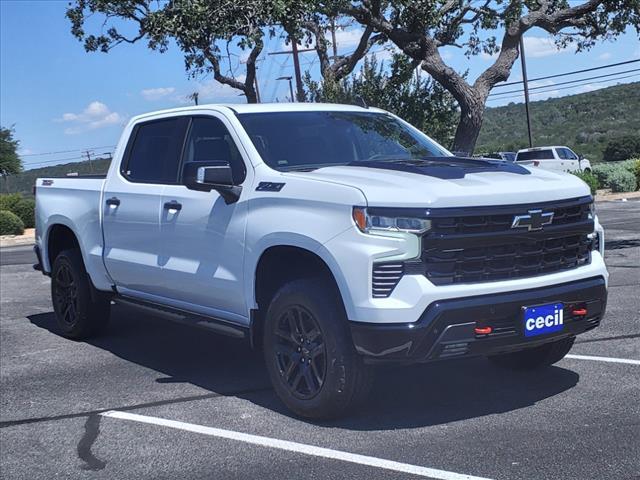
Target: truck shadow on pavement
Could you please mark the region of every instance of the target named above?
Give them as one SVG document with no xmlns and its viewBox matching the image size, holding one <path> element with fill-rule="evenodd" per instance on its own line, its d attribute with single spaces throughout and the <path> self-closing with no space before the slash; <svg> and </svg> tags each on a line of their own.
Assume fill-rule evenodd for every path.
<svg viewBox="0 0 640 480">
<path fill-rule="evenodd" d="M 368 400 L 355 412 L 343 419 L 319 423 L 323 425 L 365 431 L 432 426 L 521 409 L 559 394 L 575 386 L 580 379 L 577 373 L 557 366 L 534 372 L 512 372 L 497 368 L 484 359 L 468 359 L 421 365 L 398 367 L 386 366 L 377 368 L 376 382 Z M 108 332 L 87 342 L 126 361 L 158 372 L 157 383 L 189 383 L 212 392 L 212 396 L 235 396 L 282 415 L 293 416 L 281 403 L 271 388 L 261 352 L 253 351 L 242 341 L 220 336 L 201 329 L 191 328 L 147 315 L 123 306 L 114 306 Z M 53 312 L 28 316 L 32 324 L 60 335 Z M 132 410 L 136 406 L 108 404 L 107 408 Z"/>
</svg>

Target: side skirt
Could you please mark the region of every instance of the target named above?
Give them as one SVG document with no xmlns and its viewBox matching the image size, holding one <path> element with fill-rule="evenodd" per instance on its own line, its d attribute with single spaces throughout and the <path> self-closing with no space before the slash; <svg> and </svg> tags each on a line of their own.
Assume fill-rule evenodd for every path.
<svg viewBox="0 0 640 480">
<path fill-rule="evenodd" d="M 250 339 L 249 328 L 232 324 L 227 321 L 159 304 L 147 301 L 119 295 L 112 298 L 115 303 L 133 307 L 142 310 L 149 312 L 175 322 L 207 329 L 223 335 L 241 339 Z"/>
</svg>

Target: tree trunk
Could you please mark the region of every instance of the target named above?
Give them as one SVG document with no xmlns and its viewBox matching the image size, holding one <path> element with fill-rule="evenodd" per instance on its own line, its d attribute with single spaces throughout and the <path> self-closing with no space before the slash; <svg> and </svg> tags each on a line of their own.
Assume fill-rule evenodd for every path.
<svg viewBox="0 0 640 480">
<path fill-rule="evenodd" d="M 257 94 L 254 86 L 252 85 L 249 85 L 245 86 L 244 93 L 248 104 L 254 103 L 258 103 Z"/>
<path fill-rule="evenodd" d="M 473 154 L 475 147 L 482 125 L 485 106 L 485 98 L 472 97 L 459 102 L 461 110 L 460 120 L 457 127 L 452 148 L 452 151 L 464 153 L 466 155 L 470 156 Z"/>
</svg>

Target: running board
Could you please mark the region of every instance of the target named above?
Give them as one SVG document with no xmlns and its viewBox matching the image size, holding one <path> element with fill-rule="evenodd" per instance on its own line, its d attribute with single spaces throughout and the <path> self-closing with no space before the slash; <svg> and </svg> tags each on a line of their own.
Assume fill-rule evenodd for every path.
<svg viewBox="0 0 640 480">
<path fill-rule="evenodd" d="M 118 295 L 112 299 L 115 303 L 129 306 L 155 314 L 163 317 L 174 322 L 204 328 L 226 336 L 237 338 L 245 339 L 249 337 L 249 328 L 232 324 L 227 321 L 179 309 L 172 307 L 134 298 Z"/>
</svg>

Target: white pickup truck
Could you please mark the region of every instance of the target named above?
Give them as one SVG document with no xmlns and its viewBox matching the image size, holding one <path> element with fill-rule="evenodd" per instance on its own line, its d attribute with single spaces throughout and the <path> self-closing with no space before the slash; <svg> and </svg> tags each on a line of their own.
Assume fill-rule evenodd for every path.
<svg viewBox="0 0 640 480">
<path fill-rule="evenodd" d="M 150 113 L 133 118 L 124 131 L 106 178 L 39 178 L 36 187 L 36 268 L 51 277 L 52 301 L 62 334 L 78 340 L 101 331 L 108 321 L 112 301 L 169 312 L 172 318 L 248 340 L 254 348 L 261 348 L 276 393 L 294 413 L 311 418 L 326 418 L 344 413 L 366 395 L 374 364 L 384 362 L 412 363 L 481 355 L 506 368 L 536 368 L 557 362 L 570 350 L 576 335 L 597 327 L 605 312 L 608 274 L 603 259 L 603 236 L 588 187 L 576 177 L 499 161 L 455 157 L 415 128 L 383 110 L 342 105 L 276 104 L 268 105 L 209 105 Z"/>
</svg>

